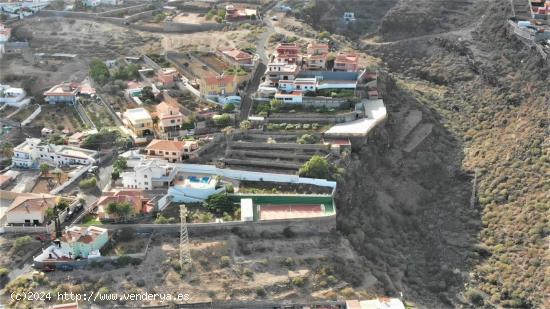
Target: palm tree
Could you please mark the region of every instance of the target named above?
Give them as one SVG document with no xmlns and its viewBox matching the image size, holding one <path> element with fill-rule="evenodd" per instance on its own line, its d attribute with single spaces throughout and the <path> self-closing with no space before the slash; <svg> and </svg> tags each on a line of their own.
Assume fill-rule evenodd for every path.
<svg viewBox="0 0 550 309">
<path fill-rule="evenodd" d="M 44 163 L 42 163 L 39 168 L 40 168 L 41 176 L 46 176 L 50 168 L 50 166 L 48 164 Z"/>
<path fill-rule="evenodd" d="M 61 169 L 57 168 L 56 168 L 51 172 L 55 177 L 56 175 L 57 180 L 57 184 L 60 184 L 61 178 L 63 174 L 63 171 Z"/>
</svg>

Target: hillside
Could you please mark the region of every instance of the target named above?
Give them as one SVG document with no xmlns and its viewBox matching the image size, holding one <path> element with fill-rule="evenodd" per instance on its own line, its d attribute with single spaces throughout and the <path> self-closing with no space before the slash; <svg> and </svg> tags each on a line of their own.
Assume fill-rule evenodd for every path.
<svg viewBox="0 0 550 309">
<path fill-rule="evenodd" d="M 546 248 L 550 231 L 549 204 L 550 142 L 548 126 L 550 102 L 550 69 L 536 53 L 526 48 L 507 31 L 506 24 L 510 7 L 501 1 L 453 2 L 456 7 L 442 5 L 442 0 L 412 1 L 402 0 L 382 18 L 377 36 L 392 43 L 366 43 L 364 49 L 365 53 L 382 58 L 386 72 L 382 89 L 390 116 L 385 128 L 348 161 L 348 175 L 339 192 L 339 228 L 361 254 L 365 255 L 381 289 L 391 296 L 403 291 L 405 298 L 428 308 L 486 307 L 542 308 L 549 282 L 544 277 L 549 264 Z"/>
</svg>

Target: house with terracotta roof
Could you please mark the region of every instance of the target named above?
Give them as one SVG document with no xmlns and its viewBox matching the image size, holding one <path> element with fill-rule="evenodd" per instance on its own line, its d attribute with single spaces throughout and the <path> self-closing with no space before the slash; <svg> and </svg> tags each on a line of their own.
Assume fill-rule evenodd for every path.
<svg viewBox="0 0 550 309">
<path fill-rule="evenodd" d="M 74 259 L 78 257 L 85 258 L 100 256 L 99 250 L 108 242 L 108 230 L 94 226 L 90 226 L 86 228 L 77 226 L 73 226 L 66 229 L 60 238 L 57 246 L 64 255 L 62 256 L 67 256 L 71 259 Z"/>
<path fill-rule="evenodd" d="M 275 58 L 274 62 L 281 63 L 289 63 L 287 64 L 297 63 L 300 58 L 300 52 L 301 46 L 295 43 L 280 43 L 276 48 Z"/>
<path fill-rule="evenodd" d="M 76 101 L 78 95 L 80 91 L 80 84 L 76 83 L 61 83 L 63 84 L 56 85 L 51 88 L 44 93 L 45 101 L 51 104 L 63 103 L 73 105 Z"/>
<path fill-rule="evenodd" d="M 160 68 L 162 69 L 158 70 L 155 76 L 155 81 L 165 88 L 170 88 L 174 86 L 175 84 L 179 79 L 179 75 L 178 71 L 174 68 Z"/>
<path fill-rule="evenodd" d="M 257 11 L 254 9 L 237 6 L 230 4 L 225 7 L 226 13 L 225 17 L 227 21 L 238 21 L 250 19 L 255 19 L 257 16 Z"/>
<path fill-rule="evenodd" d="M 185 114 L 181 113 L 180 108 L 176 103 L 163 101 L 154 108 L 156 108 L 156 112 L 155 116 L 159 118 L 158 124 L 157 124 L 160 131 L 165 132 L 171 131 L 178 130 L 185 121 L 186 119 Z"/>
<path fill-rule="evenodd" d="M 206 96 L 232 95 L 237 92 L 237 87 L 238 81 L 236 75 L 224 75 L 210 75 L 205 77 L 200 80 L 200 89 L 202 94 Z"/>
<path fill-rule="evenodd" d="M 199 148 L 197 141 L 193 141 L 161 140 L 155 139 L 144 149 L 149 157 L 158 158 L 162 158 L 171 162 L 180 162 L 189 157 L 190 153 Z"/>
<path fill-rule="evenodd" d="M 235 65 L 245 66 L 249 66 L 253 64 L 253 56 L 250 54 L 236 48 L 231 48 L 229 49 L 220 49 L 218 50 L 218 54 L 224 59 L 229 62 Z"/>
<path fill-rule="evenodd" d="M 98 216 L 100 220 L 109 219 L 116 219 L 116 214 L 109 214 L 107 211 L 109 204 L 114 203 L 128 203 L 133 206 L 134 214 L 142 214 L 149 213 L 154 210 L 154 205 L 143 195 L 143 191 L 139 189 L 119 189 L 110 191 L 103 192 L 101 196 L 96 203 L 97 211 Z"/>
<path fill-rule="evenodd" d="M 47 209 L 52 208 L 62 199 L 58 196 L 47 194 L 25 193 L 19 193 L 1 190 L 0 194 L 3 205 L 8 205 L 4 211 L 5 221 L 7 224 L 22 225 L 41 225 L 47 221 L 46 214 Z"/>
<path fill-rule="evenodd" d="M 329 47 L 328 44 L 316 43 L 309 43 L 307 50 L 307 55 L 304 59 L 308 70 L 321 70 L 325 69 L 328 55 L 329 51 Z"/>
<path fill-rule="evenodd" d="M 354 53 L 340 53 L 335 57 L 334 64 L 334 71 L 339 71 L 354 72 L 358 71 L 358 55 Z"/>
</svg>

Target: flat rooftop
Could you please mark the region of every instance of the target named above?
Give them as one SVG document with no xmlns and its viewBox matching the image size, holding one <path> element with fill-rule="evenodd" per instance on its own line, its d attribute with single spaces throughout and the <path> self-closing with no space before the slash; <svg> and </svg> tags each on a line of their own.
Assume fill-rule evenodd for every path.
<svg viewBox="0 0 550 309">
<path fill-rule="evenodd" d="M 363 105 L 366 118 L 361 119 L 335 125 L 325 132 L 325 135 L 329 136 L 346 137 L 359 137 L 366 136 L 370 131 L 387 118 L 387 111 L 382 99 L 376 100 L 368 100 L 363 103 L 358 103 Z"/>
</svg>

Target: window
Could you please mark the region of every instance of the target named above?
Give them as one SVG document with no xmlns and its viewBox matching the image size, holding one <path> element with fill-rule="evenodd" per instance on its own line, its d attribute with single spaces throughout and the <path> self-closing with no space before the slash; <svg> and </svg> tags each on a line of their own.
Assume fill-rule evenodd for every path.
<svg viewBox="0 0 550 309">
<path fill-rule="evenodd" d="M 148 185 L 148 182 L 144 182 L 144 185 Z"/>
<path fill-rule="evenodd" d="M 146 175 L 144 175 L 144 178 L 148 178 L 148 176 Z"/>
<path fill-rule="evenodd" d="M 172 155 L 176 155 L 176 152 L 172 152 Z"/>
<path fill-rule="evenodd" d="M 175 123 L 175 120 L 173 119 L 172 118 L 171 123 Z"/>
</svg>

